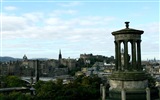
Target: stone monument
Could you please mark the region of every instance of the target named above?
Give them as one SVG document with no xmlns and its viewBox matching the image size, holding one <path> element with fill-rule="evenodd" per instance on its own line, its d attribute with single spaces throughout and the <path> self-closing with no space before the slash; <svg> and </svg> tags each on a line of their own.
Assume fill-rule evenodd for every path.
<svg viewBox="0 0 160 100">
<path fill-rule="evenodd" d="M 116 58 L 115 65 L 115 71 L 110 75 L 109 80 L 110 87 L 109 90 L 109 98 L 113 100 L 122 100 L 121 97 L 121 93 L 125 93 L 126 94 L 125 96 L 126 100 L 146 100 L 146 93 L 145 89 L 148 87 L 148 83 L 147 76 L 143 70 L 142 66 L 141 65 L 141 35 L 142 35 L 144 31 L 135 29 L 129 28 L 129 22 L 125 22 L 126 26 L 126 28 L 124 29 L 112 32 L 112 36 L 113 35 L 115 39 L 114 44 L 115 42 L 115 60 Z M 131 54 L 129 54 L 128 49 L 130 49 L 131 52 Z M 131 46 L 131 48 L 129 48 L 129 42 Z M 122 60 L 122 53 L 123 55 L 123 61 Z M 123 48 L 123 53 L 121 51 Z M 122 65 L 122 61 L 123 63 Z"/>
</svg>

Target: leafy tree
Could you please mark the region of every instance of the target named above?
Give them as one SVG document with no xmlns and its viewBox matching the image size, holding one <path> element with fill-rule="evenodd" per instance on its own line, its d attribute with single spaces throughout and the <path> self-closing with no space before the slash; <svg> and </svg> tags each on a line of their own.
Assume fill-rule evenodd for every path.
<svg viewBox="0 0 160 100">
<path fill-rule="evenodd" d="M 24 94 L 20 92 L 12 92 L 8 94 L 2 94 L 1 92 L 0 96 L 0 100 L 31 100 L 32 98 L 32 96 L 30 95 Z"/>
<path fill-rule="evenodd" d="M 62 80 L 57 80 L 57 82 L 50 81 L 48 82 L 43 83 L 41 82 L 38 83 L 34 86 L 39 89 L 36 89 L 36 90 L 37 94 L 35 98 L 37 100 L 46 100 L 55 98 L 53 99 L 56 100 L 98 100 L 100 98 L 99 91 L 99 87 L 101 80 L 96 76 L 90 77 L 82 76 L 78 76 L 72 83 L 66 84 L 62 84 Z M 96 82 L 97 81 L 99 82 Z"/>
<path fill-rule="evenodd" d="M 0 100 L 7 100 L 7 96 L 5 96 L 5 95 L 1 93 L 0 96 Z"/>
<path fill-rule="evenodd" d="M 82 67 L 84 67 L 85 63 L 84 64 L 84 59 L 80 58 L 79 58 L 77 62 L 77 66 L 81 68 Z"/>
<path fill-rule="evenodd" d="M 0 79 L 3 83 L 4 81 L 5 87 L 19 87 L 26 86 L 26 82 L 20 79 L 19 77 L 15 76 L 2 76 Z"/>
<path fill-rule="evenodd" d="M 40 89 L 43 84 L 45 84 L 45 82 L 40 80 L 35 84 L 34 88 L 37 90 Z"/>
<path fill-rule="evenodd" d="M 88 77 L 83 77 L 82 81 L 82 85 L 87 86 L 91 85 L 90 84 L 90 78 Z"/>
<path fill-rule="evenodd" d="M 68 69 L 68 74 L 72 76 L 74 76 L 76 72 L 80 71 L 81 69 L 81 68 L 77 66 L 76 68 L 69 70 Z"/>
<path fill-rule="evenodd" d="M 57 79 L 56 84 L 58 85 L 62 85 L 63 84 L 63 80 L 61 79 Z"/>
<path fill-rule="evenodd" d="M 149 73 L 148 76 L 148 85 L 150 88 L 154 88 L 156 84 L 156 82 L 155 78 L 153 78 Z"/>
<path fill-rule="evenodd" d="M 66 68 L 68 67 L 62 64 L 61 65 L 60 63 L 59 68 Z"/>
</svg>

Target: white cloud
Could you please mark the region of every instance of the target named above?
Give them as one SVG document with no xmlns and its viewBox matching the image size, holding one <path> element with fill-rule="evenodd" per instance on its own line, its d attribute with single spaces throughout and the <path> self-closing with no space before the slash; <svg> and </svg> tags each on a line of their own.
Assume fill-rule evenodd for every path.
<svg viewBox="0 0 160 100">
<path fill-rule="evenodd" d="M 97 28 L 102 26 L 102 25 L 106 25 L 111 21 L 115 19 L 108 17 L 100 17 L 98 16 L 94 17 L 88 16 L 90 17 L 82 17 L 65 20 L 66 19 L 62 19 L 59 17 L 49 17 L 45 18 L 43 15 L 45 14 L 33 13 L 28 13 L 26 14 L 21 15 L 23 16 L 4 15 L 3 14 L 2 22 L 3 28 L 2 26 L 3 32 L 3 38 L 7 39 L 8 38 L 37 38 L 41 39 L 43 38 L 50 39 L 57 38 L 61 37 L 67 39 L 77 39 L 81 40 L 82 35 L 90 37 L 89 36 L 89 35 L 98 34 L 98 32 L 100 32 L 105 29 L 104 28 Z M 73 38 L 67 38 L 71 36 Z M 38 24 L 43 24 L 42 26 Z M 72 36 L 76 34 L 78 35 L 74 36 Z M 90 27 L 92 26 L 96 26 L 94 27 Z M 66 37 L 63 37 L 64 36 Z"/>
<path fill-rule="evenodd" d="M 2 18 L 2 30 L 5 31 L 15 31 L 19 30 L 24 29 L 28 26 L 28 22 L 27 19 L 20 16 L 12 16 L 4 15 L 3 13 Z"/>
<path fill-rule="evenodd" d="M 110 55 L 114 55 L 114 38 L 111 34 L 112 31 L 117 31 L 111 27 L 113 27 L 113 26 L 109 24 L 115 23 L 116 19 L 116 18 L 108 16 L 87 16 L 75 17 L 71 17 L 66 20 L 65 18 L 57 16 L 50 16 L 50 14 L 40 13 L 35 13 L 37 12 L 33 13 L 26 13 L 19 16 L 6 14 L 3 14 L 2 22 L 3 28 L 2 26 L 3 32 L 2 30 L 3 42 L 3 47 L 5 51 L 9 50 L 13 52 L 18 50 L 22 53 L 29 52 L 27 53 L 33 54 L 40 53 L 39 55 L 43 54 L 43 53 L 43 52 L 47 52 L 51 53 L 52 49 L 57 50 L 60 48 L 70 55 L 75 52 L 79 54 L 80 53 L 90 53 Z M 158 52 L 157 50 L 159 42 L 156 42 L 160 39 L 158 38 L 159 34 L 159 23 L 147 23 L 149 24 L 142 25 L 137 28 L 137 29 L 141 29 L 145 31 L 145 32 L 142 36 L 142 49 L 144 53 L 141 54 L 146 54 L 145 52 L 151 53 Z M 58 12 L 58 10 L 55 10 L 55 12 L 63 15 L 64 14 L 70 14 L 66 10 L 62 10 Z M 15 39 L 21 43 L 13 42 L 8 43 L 5 41 L 15 41 Z M 20 41 L 21 39 L 24 40 L 28 40 L 26 41 Z M 152 45 L 151 49 L 148 45 Z M 48 54 L 44 54 L 45 55 L 50 55 Z M 8 53 L 3 53 L 6 54 Z M 149 56 L 152 54 L 148 55 Z"/>
<path fill-rule="evenodd" d="M 44 16 L 43 13 L 37 12 L 34 12 L 30 13 L 26 13 L 21 16 L 24 17 L 29 21 L 32 21 L 29 23 L 35 22 L 42 21 L 41 18 L 42 20 Z"/>
<path fill-rule="evenodd" d="M 111 40 L 105 40 L 107 36 L 106 32 L 107 33 L 111 33 L 106 31 L 108 27 L 102 27 L 100 26 L 106 25 L 111 21 L 109 20 L 105 20 L 109 18 L 107 17 L 82 17 L 70 19 L 66 20 L 59 17 L 48 17 L 42 16 L 45 14 L 40 14 L 39 16 L 35 16 L 38 14 L 29 13 L 19 16 L 7 15 L 3 15 L 2 26 L 3 24 L 3 29 L 2 33 L 3 39 L 3 50 L 8 51 L 6 50 L 10 50 L 10 52 L 19 51 L 24 54 L 26 51 L 27 53 L 31 52 L 36 54 L 38 51 L 36 48 L 40 49 L 39 50 L 40 55 L 41 53 L 46 51 L 50 52 L 53 48 L 57 50 L 60 48 L 65 49 L 66 53 L 71 51 L 70 50 L 77 52 L 81 53 L 80 52 L 84 53 L 86 51 L 92 52 L 93 51 L 97 51 L 103 52 L 99 49 L 105 44 Z M 11 42 L 9 43 L 5 41 L 15 41 L 15 40 L 20 42 Z M 28 40 L 26 41 L 19 41 L 21 40 Z M 43 24 L 42 26 L 38 24 Z M 8 53 L 4 53 L 2 54 L 6 54 Z M 70 52 L 68 55 L 71 54 Z M 113 21 L 113 19 L 110 20 Z M 87 23 L 84 22 L 87 21 Z M 90 27 L 93 26 L 95 27 Z"/>
<path fill-rule="evenodd" d="M 140 28 L 141 29 L 144 31 L 144 34 L 142 34 L 142 55 L 143 59 L 148 58 L 153 58 L 155 57 L 159 59 L 160 59 L 160 40 L 159 36 L 160 38 L 160 33 L 159 24 L 158 22 L 154 22 L 152 23 L 148 23 L 144 25 L 141 25 Z M 154 57 L 153 56 L 154 54 Z"/>
<path fill-rule="evenodd" d="M 13 6 L 6 6 L 5 5 L 4 10 L 10 11 L 17 10 L 17 7 Z"/>
<path fill-rule="evenodd" d="M 45 23 L 48 25 L 57 25 L 62 24 L 62 23 L 61 19 L 60 19 L 56 17 L 52 17 L 54 18 L 49 18 L 45 20 Z"/>
<path fill-rule="evenodd" d="M 72 7 L 81 5 L 83 3 L 81 3 L 77 1 L 73 2 L 65 3 L 61 3 L 57 4 L 63 7 Z"/>
<path fill-rule="evenodd" d="M 151 22 L 153 23 L 148 23 L 142 26 L 141 26 L 143 30 L 144 30 L 146 34 L 159 33 L 160 32 L 160 28 L 159 30 L 160 26 L 159 28 L 160 24 L 157 22 Z M 154 36 L 153 34 L 152 36 Z"/>
<path fill-rule="evenodd" d="M 62 16 L 67 15 L 73 15 L 77 13 L 77 11 L 75 10 L 70 9 L 62 10 L 57 10 L 59 9 L 55 10 L 52 12 L 51 12 L 50 16 L 59 16 L 64 15 Z"/>
</svg>

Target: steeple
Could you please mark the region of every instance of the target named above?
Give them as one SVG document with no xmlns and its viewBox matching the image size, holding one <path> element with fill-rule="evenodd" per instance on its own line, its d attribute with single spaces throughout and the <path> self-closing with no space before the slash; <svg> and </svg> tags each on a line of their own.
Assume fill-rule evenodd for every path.
<svg viewBox="0 0 160 100">
<path fill-rule="evenodd" d="M 62 59 L 61 48 L 59 51 L 59 60 Z"/>
<path fill-rule="evenodd" d="M 59 51 L 59 60 L 58 58 L 59 64 L 58 62 L 59 65 L 58 66 L 60 67 L 62 63 L 62 59 L 61 48 Z"/>
</svg>

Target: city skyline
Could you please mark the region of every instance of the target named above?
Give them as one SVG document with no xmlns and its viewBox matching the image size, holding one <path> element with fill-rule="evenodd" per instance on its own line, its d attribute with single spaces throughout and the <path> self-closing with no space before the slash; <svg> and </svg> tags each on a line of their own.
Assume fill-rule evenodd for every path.
<svg viewBox="0 0 160 100">
<path fill-rule="evenodd" d="M 9 56 L 13 57 L 22 58 L 25 53 L 28 58 L 52 58 L 57 59 L 58 57 L 59 49 L 61 49 L 63 57 L 66 58 L 70 57 L 73 58 L 78 58 L 80 54 L 89 54 L 91 53 L 95 55 L 114 56 L 114 38 L 111 33 L 111 32 L 126 28 L 125 27 L 124 21 L 130 21 L 130 28 L 138 29 L 139 30 L 143 30 L 141 48 L 142 56 L 142 60 L 151 59 L 155 58 L 160 59 L 159 52 L 160 48 L 159 39 L 160 38 L 159 31 L 159 0 L 151 1 L 133 1 L 135 0 L 127 1 L 126 0 L 120 1 L 106 1 L 104 0 L 100 1 L 90 0 L 86 1 L 84 0 L 80 1 L 66 0 L 60 1 L 56 0 L 52 1 L 50 0 L 46 1 L 42 0 L 22 0 L 1 0 L 1 56 Z"/>
</svg>

